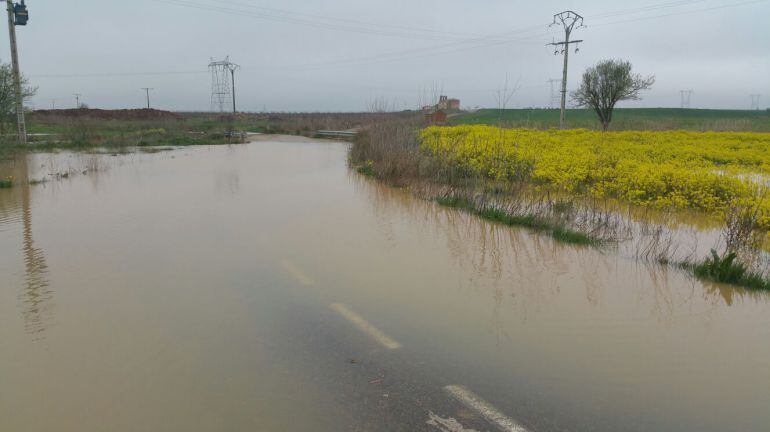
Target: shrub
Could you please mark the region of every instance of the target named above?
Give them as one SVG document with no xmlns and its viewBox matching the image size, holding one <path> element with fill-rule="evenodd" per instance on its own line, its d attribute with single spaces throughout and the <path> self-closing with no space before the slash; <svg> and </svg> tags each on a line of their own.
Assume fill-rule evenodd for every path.
<svg viewBox="0 0 770 432">
<path fill-rule="evenodd" d="M 770 290 L 770 282 L 760 275 L 749 271 L 746 266 L 739 262 L 735 252 L 729 252 L 721 258 L 714 249 L 711 249 L 711 256 L 701 263 L 694 266 L 693 271 L 697 277 L 717 282 L 734 284 L 752 289 Z"/>
</svg>

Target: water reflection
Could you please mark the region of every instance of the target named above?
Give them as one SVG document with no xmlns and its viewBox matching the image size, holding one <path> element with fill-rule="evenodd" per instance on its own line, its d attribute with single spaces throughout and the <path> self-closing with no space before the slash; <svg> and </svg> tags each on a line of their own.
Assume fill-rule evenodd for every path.
<svg viewBox="0 0 770 432">
<path fill-rule="evenodd" d="M 240 175 L 238 170 L 234 169 L 229 169 L 225 170 L 218 170 L 215 174 L 215 190 L 219 193 L 226 193 L 230 195 L 236 195 L 240 190 Z"/>
<path fill-rule="evenodd" d="M 52 304 L 53 296 L 48 277 L 48 269 L 44 251 L 35 245 L 33 236 L 32 219 L 31 191 L 28 155 L 21 155 L 5 167 L 5 171 L 9 171 L 15 180 L 16 186 L 8 190 L 0 192 L 4 194 L 6 199 L 2 200 L 0 225 L 10 226 L 21 222 L 22 259 L 24 264 L 24 274 L 19 297 L 21 312 L 24 319 L 24 329 L 35 339 L 41 339 L 52 316 Z"/>
<path fill-rule="evenodd" d="M 660 324 L 671 325 L 680 317 L 695 315 L 708 319 L 717 309 L 734 304 L 737 299 L 766 302 L 770 299 L 766 293 L 754 292 L 719 284 L 703 283 L 687 276 L 683 271 L 667 266 L 644 263 L 617 255 L 615 250 L 601 251 L 587 247 L 567 245 L 525 229 L 514 229 L 482 220 L 474 216 L 428 202 L 414 199 L 409 192 L 389 187 L 352 172 L 349 179 L 360 193 L 371 201 L 373 212 L 380 221 L 406 220 L 420 225 L 420 229 L 446 241 L 447 250 L 465 280 L 460 283 L 463 289 L 489 291 L 493 303 L 491 312 L 492 326 L 499 335 L 504 335 L 500 314 L 503 302 L 506 309 L 515 308 L 515 315 L 524 323 L 552 306 L 565 296 L 564 287 L 570 285 L 572 293 L 582 291 L 582 306 L 571 307 L 597 310 L 611 303 L 613 308 L 623 308 L 634 314 L 645 312 Z M 391 227 L 382 231 L 383 237 L 393 243 L 398 232 Z"/>
</svg>

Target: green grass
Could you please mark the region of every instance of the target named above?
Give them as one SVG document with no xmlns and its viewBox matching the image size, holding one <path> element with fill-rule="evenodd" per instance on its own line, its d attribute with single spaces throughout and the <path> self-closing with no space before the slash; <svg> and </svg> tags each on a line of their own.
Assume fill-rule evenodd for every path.
<svg viewBox="0 0 770 432">
<path fill-rule="evenodd" d="M 43 151 L 59 149 L 118 148 L 122 147 L 181 146 L 227 144 L 234 142 L 225 136 L 226 131 L 231 129 L 240 130 L 232 126 L 232 122 L 214 120 L 208 117 L 192 117 L 181 120 L 170 119 L 146 120 L 53 119 L 46 122 L 38 121 L 30 121 L 28 131 L 32 134 L 51 134 L 51 136 L 35 137 L 25 149 L 35 151 Z M 18 144 L 9 142 L 0 152 L 0 156 L 10 154 Z"/>
<path fill-rule="evenodd" d="M 367 162 L 363 164 L 356 167 L 356 171 L 361 174 L 372 177 L 375 177 L 375 173 L 373 168 L 373 164 L 371 161 L 367 161 Z"/>
<path fill-rule="evenodd" d="M 595 244 L 599 242 L 593 239 L 588 235 L 584 233 L 562 227 L 557 227 L 552 228 L 551 234 L 556 240 L 567 243 L 580 244 Z"/>
<path fill-rule="evenodd" d="M 488 207 L 478 208 L 471 202 L 466 199 L 455 197 L 440 197 L 435 199 L 438 204 L 462 210 L 478 216 L 484 219 L 509 226 L 515 226 L 524 227 L 549 234 L 553 238 L 558 241 L 566 243 L 586 245 L 599 245 L 601 241 L 585 233 L 573 230 L 564 226 L 557 225 L 546 219 L 533 215 L 511 215 L 500 209 L 493 207 Z"/>
<path fill-rule="evenodd" d="M 711 256 L 702 262 L 694 265 L 683 265 L 688 268 L 699 278 L 716 282 L 731 284 L 753 290 L 770 290 L 770 281 L 759 274 L 749 271 L 745 265 L 737 261 L 737 256 L 734 252 L 730 252 L 721 258 L 715 250 L 711 250 Z"/>
<path fill-rule="evenodd" d="M 617 108 L 610 129 L 616 130 L 658 130 L 671 129 L 704 130 L 746 131 L 770 132 L 770 112 L 766 111 L 659 108 Z M 466 124 L 482 124 L 541 129 L 556 128 L 559 124 L 559 109 L 483 109 L 475 112 L 466 113 L 450 118 L 447 123 L 453 125 Z M 566 114 L 568 128 L 602 129 L 593 111 L 583 109 L 569 109 Z"/>
</svg>

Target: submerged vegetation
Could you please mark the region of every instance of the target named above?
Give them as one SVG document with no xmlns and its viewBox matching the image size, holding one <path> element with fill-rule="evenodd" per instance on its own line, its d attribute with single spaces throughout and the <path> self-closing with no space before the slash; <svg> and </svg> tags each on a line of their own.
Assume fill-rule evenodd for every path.
<svg viewBox="0 0 770 432">
<path fill-rule="evenodd" d="M 717 282 L 732 284 L 755 290 L 770 290 L 770 281 L 761 275 L 751 271 L 743 264 L 738 261 L 738 255 L 734 252 L 728 252 L 723 258 L 712 248 L 710 257 L 706 258 L 703 262 L 693 265 L 685 265 L 691 268 L 695 275 L 700 278 Z"/>
<path fill-rule="evenodd" d="M 601 239 L 593 237 L 589 234 L 577 231 L 564 226 L 558 225 L 551 220 L 537 214 L 526 214 L 520 215 L 512 214 L 503 208 L 491 206 L 479 207 L 469 200 L 455 197 L 438 197 L 435 201 L 442 205 L 467 211 L 484 219 L 510 226 L 519 226 L 528 228 L 549 234 L 555 239 L 566 243 L 596 245 L 600 243 Z"/>
<path fill-rule="evenodd" d="M 374 176 L 373 165 L 371 161 L 367 161 L 362 164 L 357 166 L 356 169 L 358 173 L 368 176 Z"/>
</svg>

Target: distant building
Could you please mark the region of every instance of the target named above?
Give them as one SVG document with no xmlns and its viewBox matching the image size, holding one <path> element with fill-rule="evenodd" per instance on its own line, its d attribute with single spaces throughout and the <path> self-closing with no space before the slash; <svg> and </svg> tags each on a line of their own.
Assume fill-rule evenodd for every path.
<svg viewBox="0 0 770 432">
<path fill-rule="evenodd" d="M 447 114 L 442 110 L 434 110 L 436 111 L 429 112 L 425 114 L 425 120 L 427 124 L 432 125 L 440 125 L 445 123 L 447 118 Z"/>
<path fill-rule="evenodd" d="M 460 110 L 460 99 L 449 99 L 446 95 L 441 95 L 438 103 L 435 107 L 439 110 Z"/>
</svg>

